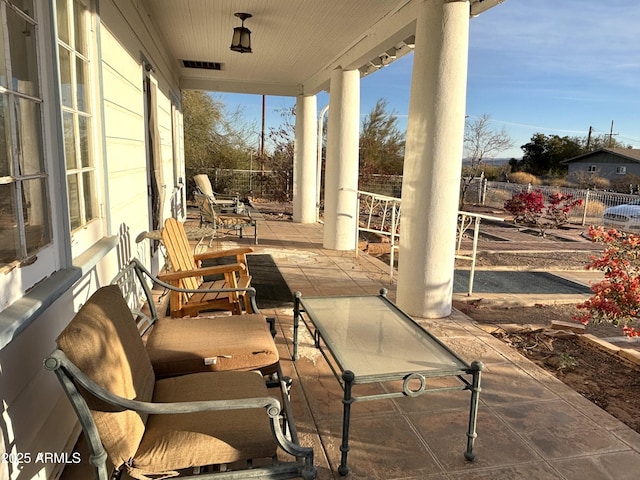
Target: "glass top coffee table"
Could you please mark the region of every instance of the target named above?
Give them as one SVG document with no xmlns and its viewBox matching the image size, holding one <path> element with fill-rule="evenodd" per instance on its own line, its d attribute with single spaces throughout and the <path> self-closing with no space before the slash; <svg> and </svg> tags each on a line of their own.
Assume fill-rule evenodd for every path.
<svg viewBox="0 0 640 480">
<path fill-rule="evenodd" d="M 382 399 L 404 396 L 416 396 L 431 392 L 453 390 L 471 390 L 471 398 L 467 436 L 467 448 L 464 454 L 468 460 L 474 460 L 473 446 L 476 436 L 476 424 L 482 363 L 477 361 L 468 364 L 389 300 L 384 289 L 378 295 L 318 297 L 303 298 L 300 292 L 294 294 L 294 344 L 293 359 L 298 360 L 298 328 L 301 319 L 313 336 L 316 348 L 320 349 L 341 386 L 343 390 L 343 419 L 340 474 L 345 476 L 349 471 L 347 464 L 351 404 L 357 401 Z M 403 379 L 402 390 L 367 396 L 353 396 L 353 387 L 360 384 L 397 381 Z M 430 388 L 427 384 L 427 378 L 454 376 L 460 381 L 457 386 Z"/>
</svg>

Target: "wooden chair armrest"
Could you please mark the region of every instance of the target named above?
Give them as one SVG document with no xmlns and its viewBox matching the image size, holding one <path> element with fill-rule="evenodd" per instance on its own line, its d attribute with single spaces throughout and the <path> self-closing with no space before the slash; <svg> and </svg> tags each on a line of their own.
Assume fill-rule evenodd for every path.
<svg viewBox="0 0 640 480">
<path fill-rule="evenodd" d="M 249 247 L 239 247 L 237 248 L 199 253 L 194 255 L 194 260 L 197 261 L 214 258 L 221 258 L 230 256 L 234 256 L 248 254 L 253 252 L 253 249 Z"/>
<path fill-rule="evenodd" d="M 209 267 L 204 267 L 194 270 L 188 270 L 176 272 L 164 272 L 158 274 L 158 278 L 164 281 L 171 281 L 186 278 L 203 276 L 233 272 L 241 272 L 247 269 L 243 263 L 233 263 L 235 264 L 213 266 Z"/>
</svg>

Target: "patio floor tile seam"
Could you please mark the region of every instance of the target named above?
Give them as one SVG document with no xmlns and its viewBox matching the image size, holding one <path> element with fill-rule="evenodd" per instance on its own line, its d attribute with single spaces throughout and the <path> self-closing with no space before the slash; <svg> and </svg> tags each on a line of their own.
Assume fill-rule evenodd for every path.
<svg viewBox="0 0 640 480">
<path fill-rule="evenodd" d="M 586 423 L 580 428 L 575 425 L 562 427 L 544 422 L 531 428 L 521 427 L 514 425 L 515 420 L 510 420 L 501 410 L 505 410 L 514 406 L 514 402 L 503 406 L 482 404 L 484 408 L 493 414 L 510 432 L 521 440 L 530 450 L 538 455 L 546 462 L 556 461 L 562 459 L 570 459 L 628 452 L 639 453 L 635 449 L 612 432 L 585 416 L 579 420 Z M 581 443 L 579 448 L 571 449 L 561 454 L 557 454 L 558 449 L 572 442 L 576 437 L 580 439 Z M 587 443 L 595 440 L 606 444 L 595 448 L 588 448 Z M 554 400 L 535 402 L 525 402 L 534 405 L 540 405 L 549 408 L 545 403 L 553 403 Z M 557 443 L 556 448 L 552 448 L 553 453 L 545 453 L 543 446 L 553 445 Z M 562 433 L 572 433 L 573 437 L 562 435 Z M 556 401 L 564 402 L 563 398 Z"/>
</svg>

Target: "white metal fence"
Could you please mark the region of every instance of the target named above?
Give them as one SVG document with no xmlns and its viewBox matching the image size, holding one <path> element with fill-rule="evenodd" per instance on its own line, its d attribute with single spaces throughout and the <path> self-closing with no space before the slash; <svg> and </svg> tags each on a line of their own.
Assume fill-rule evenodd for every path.
<svg viewBox="0 0 640 480">
<path fill-rule="evenodd" d="M 585 225 L 601 225 L 604 212 L 607 208 L 628 203 L 640 199 L 640 196 L 596 190 L 550 186 L 487 181 L 479 178 L 470 185 L 465 195 L 465 203 L 490 207 L 502 210 L 505 201 L 509 199 L 515 194 L 525 191 L 541 190 L 545 197 L 558 192 L 572 195 L 576 199 L 583 199 L 582 205 L 575 208 L 570 212 L 569 222 Z"/>
</svg>

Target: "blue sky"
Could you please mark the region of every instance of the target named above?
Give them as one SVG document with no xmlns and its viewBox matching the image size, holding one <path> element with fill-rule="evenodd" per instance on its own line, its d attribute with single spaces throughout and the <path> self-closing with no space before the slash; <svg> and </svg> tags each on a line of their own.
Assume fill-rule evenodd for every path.
<svg viewBox="0 0 640 480">
<path fill-rule="evenodd" d="M 521 147 L 536 133 L 586 137 L 591 125 L 596 135 L 609 134 L 612 122 L 616 140 L 640 149 L 640 2 L 636 0 L 609 0 L 605 2 L 584 0 L 507 0 L 500 5 L 471 20 L 467 100 L 466 112 L 471 120 L 485 114 L 490 115 L 492 127 L 497 130 L 504 128 L 514 141 L 515 148 L 498 156 L 521 158 Z M 385 98 L 402 128 L 406 126 L 413 55 L 409 54 L 361 81 L 361 116 L 367 116 L 379 98 Z M 261 96 L 216 94 L 232 110 L 241 105 L 244 118 L 260 129 Z M 266 101 L 266 127 L 280 125 L 280 111 L 294 104 L 295 98 L 267 96 Z M 319 110 L 328 103 L 328 95 L 320 94 L 317 101 Z"/>
</svg>

